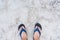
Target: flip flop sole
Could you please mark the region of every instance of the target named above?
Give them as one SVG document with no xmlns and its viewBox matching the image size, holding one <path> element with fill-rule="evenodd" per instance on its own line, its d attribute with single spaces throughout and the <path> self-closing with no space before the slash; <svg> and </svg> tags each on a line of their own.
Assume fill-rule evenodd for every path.
<svg viewBox="0 0 60 40">
<path fill-rule="evenodd" d="M 25 25 L 24 24 L 20 24 L 18 28 L 18 30 L 23 26 L 25 29 Z"/>
<path fill-rule="evenodd" d="M 36 22 L 35 27 L 38 26 L 42 31 L 42 27 L 41 24 L 37 23 Z"/>
</svg>

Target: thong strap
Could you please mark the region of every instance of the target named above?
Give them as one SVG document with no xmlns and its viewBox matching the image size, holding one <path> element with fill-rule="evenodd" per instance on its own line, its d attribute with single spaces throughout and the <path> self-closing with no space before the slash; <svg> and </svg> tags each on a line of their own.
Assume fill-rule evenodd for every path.
<svg viewBox="0 0 60 40">
<path fill-rule="evenodd" d="M 37 27 L 34 31 L 35 34 L 36 31 L 39 32 L 40 36 L 41 34 L 41 33 L 39 29 Z"/>
<path fill-rule="evenodd" d="M 26 32 L 26 30 L 22 28 L 21 33 L 20 31 L 20 35 L 21 37 L 22 32 Z"/>
</svg>

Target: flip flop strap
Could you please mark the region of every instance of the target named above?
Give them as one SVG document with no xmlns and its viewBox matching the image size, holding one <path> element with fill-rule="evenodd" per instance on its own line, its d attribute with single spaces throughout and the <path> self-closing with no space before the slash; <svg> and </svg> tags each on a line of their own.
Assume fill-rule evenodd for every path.
<svg viewBox="0 0 60 40">
<path fill-rule="evenodd" d="M 40 36 L 41 34 L 41 33 L 39 29 L 37 27 L 34 31 L 35 34 L 36 31 L 39 32 Z"/>
<path fill-rule="evenodd" d="M 22 32 L 26 32 L 26 30 L 22 28 L 21 33 L 20 31 L 20 35 L 21 37 Z"/>
</svg>

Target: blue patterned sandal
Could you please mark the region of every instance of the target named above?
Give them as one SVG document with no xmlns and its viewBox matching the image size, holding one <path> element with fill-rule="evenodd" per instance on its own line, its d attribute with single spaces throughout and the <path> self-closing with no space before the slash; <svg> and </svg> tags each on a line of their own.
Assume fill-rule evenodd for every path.
<svg viewBox="0 0 60 40">
<path fill-rule="evenodd" d="M 39 33 L 39 37 L 40 37 L 42 28 L 40 24 L 38 23 L 36 23 L 34 28 L 34 32 L 33 35 L 36 31 L 37 32 Z M 34 40 L 34 36 L 33 39 Z M 36 29 L 36 27 L 37 27 L 37 28 Z M 40 30 L 39 31 L 39 29 L 40 29 Z"/>
<path fill-rule="evenodd" d="M 18 28 L 18 31 L 21 27 L 21 30 L 19 34 L 22 39 L 21 35 L 23 31 L 24 32 L 27 34 L 26 29 L 24 24 L 20 24 Z M 24 28 L 23 29 L 23 27 L 24 27 Z"/>
</svg>

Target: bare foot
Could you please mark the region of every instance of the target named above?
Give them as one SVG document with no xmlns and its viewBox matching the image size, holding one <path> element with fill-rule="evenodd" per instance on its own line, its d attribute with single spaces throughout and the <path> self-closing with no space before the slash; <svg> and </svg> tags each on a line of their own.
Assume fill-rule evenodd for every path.
<svg viewBox="0 0 60 40">
<path fill-rule="evenodd" d="M 22 39 L 23 40 L 27 40 L 27 34 L 24 32 L 23 31 L 21 35 Z"/>
<path fill-rule="evenodd" d="M 39 34 L 40 33 L 36 32 L 34 34 L 34 40 L 39 40 Z"/>
</svg>

